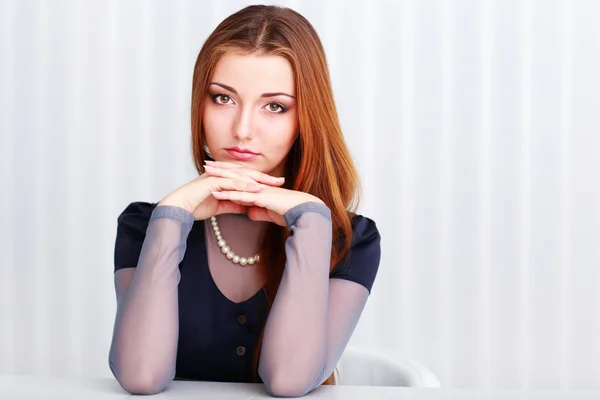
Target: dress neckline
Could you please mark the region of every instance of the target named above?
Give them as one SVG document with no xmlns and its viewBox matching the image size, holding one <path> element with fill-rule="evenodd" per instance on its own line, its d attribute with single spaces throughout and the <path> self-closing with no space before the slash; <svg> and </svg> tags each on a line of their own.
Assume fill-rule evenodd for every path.
<svg viewBox="0 0 600 400">
<path fill-rule="evenodd" d="M 236 302 L 231 299 L 224 294 L 218 286 L 212 275 L 211 270 L 209 265 L 208 254 L 208 241 L 207 234 L 208 228 L 207 221 L 211 220 L 200 220 L 195 222 L 201 226 L 199 226 L 201 233 L 201 239 L 203 246 L 202 259 L 202 263 L 205 267 L 211 283 L 212 288 L 218 292 L 220 297 L 225 301 L 230 304 L 235 305 L 241 305 L 251 303 L 256 301 L 260 296 L 264 297 L 264 291 L 262 287 L 250 297 L 240 302 Z"/>
</svg>

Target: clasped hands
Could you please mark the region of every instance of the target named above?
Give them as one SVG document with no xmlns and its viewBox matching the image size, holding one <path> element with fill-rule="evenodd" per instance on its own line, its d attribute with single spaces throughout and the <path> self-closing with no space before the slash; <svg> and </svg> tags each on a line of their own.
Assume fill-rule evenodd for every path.
<svg viewBox="0 0 600 400">
<path fill-rule="evenodd" d="M 214 177 L 227 178 L 245 181 L 251 183 L 247 190 L 222 190 L 211 191 L 212 196 L 220 201 L 227 201 L 235 204 L 244 207 L 248 216 L 251 220 L 272 222 L 282 226 L 286 226 L 284 215 L 287 211 L 300 204 L 307 202 L 318 202 L 325 203 L 317 197 L 307 193 L 283 188 L 284 178 L 278 178 L 238 164 L 218 161 L 206 161 L 204 166 L 206 174 Z"/>
</svg>

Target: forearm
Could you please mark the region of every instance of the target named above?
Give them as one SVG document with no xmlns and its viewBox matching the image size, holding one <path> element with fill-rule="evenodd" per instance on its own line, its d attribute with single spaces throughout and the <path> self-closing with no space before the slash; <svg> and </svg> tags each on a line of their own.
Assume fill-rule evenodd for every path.
<svg viewBox="0 0 600 400">
<path fill-rule="evenodd" d="M 323 208 L 319 207 L 316 212 L 306 211 L 299 216 L 291 227 L 293 234 L 286 243 L 286 264 L 279 288 L 268 318 L 265 328 L 259 368 L 259 373 L 271 393 L 283 395 L 302 395 L 322 382 L 324 373 L 327 353 L 328 301 L 329 289 L 329 272 L 331 248 L 331 219 L 322 214 Z"/>
<path fill-rule="evenodd" d="M 133 393 L 155 393 L 162 390 L 174 378 L 178 335 L 178 285 L 180 278 L 179 265 L 185 252 L 186 240 L 193 222 L 193 216 L 184 209 L 169 206 L 155 208 L 150 220 L 133 280 L 125 297 L 119 301 L 109 358 L 111 369 L 116 378 L 125 389 Z"/>
</svg>

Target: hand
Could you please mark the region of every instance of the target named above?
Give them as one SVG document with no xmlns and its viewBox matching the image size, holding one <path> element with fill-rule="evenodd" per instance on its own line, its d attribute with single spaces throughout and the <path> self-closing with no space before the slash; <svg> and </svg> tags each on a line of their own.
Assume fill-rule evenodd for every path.
<svg viewBox="0 0 600 400">
<path fill-rule="evenodd" d="M 248 207 L 248 215 L 250 219 L 257 221 L 265 221 L 275 223 L 281 226 L 287 226 L 283 215 L 292 208 L 300 204 L 307 202 L 319 202 L 325 204 L 321 199 L 308 193 L 286 189 L 275 186 L 271 186 L 267 183 L 260 191 L 249 191 L 241 189 L 221 189 L 212 192 L 213 197 L 221 201 L 228 201 L 238 205 Z M 258 179 L 262 182 L 275 182 L 270 176 L 237 164 L 222 162 L 210 162 L 209 168 L 205 169 L 210 176 L 225 178 L 233 176 L 240 173 Z M 279 182 L 283 183 L 282 179 Z"/>
<path fill-rule="evenodd" d="M 233 213 L 240 214 L 248 212 L 248 207 L 242 204 L 233 202 L 226 200 L 219 200 L 212 196 L 211 192 L 223 190 L 235 190 L 247 192 L 259 192 L 263 189 L 262 182 L 273 184 L 271 177 L 265 174 L 253 174 L 254 178 L 240 172 L 233 172 L 226 177 L 210 176 L 207 172 L 170 193 L 161 200 L 157 205 L 171 205 L 180 207 L 185 209 L 192 213 L 196 220 L 203 220 L 215 215 L 227 213 Z M 283 184 L 283 181 L 278 182 L 274 184 Z"/>
</svg>

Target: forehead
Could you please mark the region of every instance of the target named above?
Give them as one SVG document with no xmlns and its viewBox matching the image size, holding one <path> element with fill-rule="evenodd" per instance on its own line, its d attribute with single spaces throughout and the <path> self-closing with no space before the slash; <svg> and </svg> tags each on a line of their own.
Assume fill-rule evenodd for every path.
<svg viewBox="0 0 600 400">
<path fill-rule="evenodd" d="M 220 59 L 215 69 L 212 81 L 222 83 L 232 87 L 241 94 L 253 95 L 271 92 L 285 92 L 295 97 L 295 89 L 293 69 L 290 63 L 285 57 L 276 55 L 264 55 L 244 54 L 230 51 L 224 54 Z"/>
</svg>

